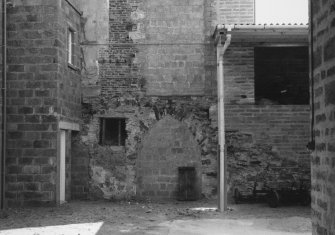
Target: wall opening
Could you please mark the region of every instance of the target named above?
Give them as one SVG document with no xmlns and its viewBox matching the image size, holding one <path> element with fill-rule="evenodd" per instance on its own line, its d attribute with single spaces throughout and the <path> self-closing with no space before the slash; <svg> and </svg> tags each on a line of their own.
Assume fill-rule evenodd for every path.
<svg viewBox="0 0 335 235">
<path fill-rule="evenodd" d="M 308 47 L 255 47 L 255 98 L 256 104 L 261 104 L 268 103 L 282 105 L 305 105 L 309 104 L 309 77 L 308 73 L 309 69 L 308 60 Z"/>
<path fill-rule="evenodd" d="M 127 137 L 126 126 L 126 119 L 124 118 L 101 118 L 100 123 L 100 145 L 120 146 L 124 146 L 125 145 L 125 141 Z"/>
</svg>

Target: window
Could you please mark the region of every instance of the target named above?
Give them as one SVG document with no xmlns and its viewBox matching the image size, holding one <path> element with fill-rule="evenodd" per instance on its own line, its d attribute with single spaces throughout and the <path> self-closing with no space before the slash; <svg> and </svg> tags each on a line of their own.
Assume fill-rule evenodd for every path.
<svg viewBox="0 0 335 235">
<path fill-rule="evenodd" d="M 74 29 L 73 31 L 70 27 L 68 30 L 67 41 L 67 53 L 68 51 L 67 57 L 68 63 L 72 65 L 74 64 Z"/>
<path fill-rule="evenodd" d="M 300 24 L 301 23 L 305 24 L 308 23 L 308 0 L 255 0 L 255 12 L 256 24 L 272 24 L 270 23 L 277 24 L 275 23 L 283 24 L 283 23 L 287 24 L 291 23 L 292 24 L 296 23 Z"/>
<path fill-rule="evenodd" d="M 255 47 L 255 99 L 257 104 L 303 105 L 309 103 L 309 80 L 308 47 Z"/>
<path fill-rule="evenodd" d="M 123 146 L 125 145 L 125 141 L 127 137 L 126 128 L 126 120 L 123 118 L 101 118 L 100 125 L 100 144 L 102 145 L 119 146 Z"/>
</svg>

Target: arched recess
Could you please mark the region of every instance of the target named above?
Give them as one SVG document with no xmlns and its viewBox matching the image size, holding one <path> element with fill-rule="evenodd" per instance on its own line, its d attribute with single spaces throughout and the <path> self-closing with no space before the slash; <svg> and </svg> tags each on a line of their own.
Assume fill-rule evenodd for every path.
<svg viewBox="0 0 335 235">
<path fill-rule="evenodd" d="M 168 115 L 167 115 L 153 126 L 149 133 L 144 137 L 142 148 L 139 154 L 136 164 L 137 188 L 137 195 L 141 197 L 149 197 L 155 199 L 173 199 L 177 198 L 178 186 L 178 167 L 194 167 L 196 172 L 195 183 L 195 198 L 199 198 L 201 193 L 201 178 L 202 174 L 201 167 L 201 150 L 196 140 L 185 123 L 179 121 Z"/>
</svg>

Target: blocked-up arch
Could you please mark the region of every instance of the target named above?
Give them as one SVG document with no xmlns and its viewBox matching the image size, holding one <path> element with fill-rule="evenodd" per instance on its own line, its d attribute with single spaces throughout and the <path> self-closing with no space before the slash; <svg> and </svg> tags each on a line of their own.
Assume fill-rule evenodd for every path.
<svg viewBox="0 0 335 235">
<path fill-rule="evenodd" d="M 167 115 L 153 126 L 149 133 L 144 137 L 143 146 L 139 154 L 136 165 L 137 184 L 137 195 L 140 196 L 154 198 L 176 198 L 178 189 L 178 167 L 194 167 L 196 172 L 195 179 L 195 197 L 198 198 L 201 192 L 201 152 L 197 142 L 185 123 L 179 121 L 168 115 Z"/>
</svg>

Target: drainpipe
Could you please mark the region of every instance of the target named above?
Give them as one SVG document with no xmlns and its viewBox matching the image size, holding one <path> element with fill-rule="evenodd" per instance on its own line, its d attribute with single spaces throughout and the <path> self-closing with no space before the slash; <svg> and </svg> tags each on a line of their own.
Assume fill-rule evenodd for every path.
<svg viewBox="0 0 335 235">
<path fill-rule="evenodd" d="M 7 124 L 6 105 L 7 107 L 6 100 L 7 96 L 6 95 L 7 73 L 7 31 L 6 27 L 7 23 L 7 11 L 6 7 L 7 7 L 6 1 L 8 0 L 3 0 L 2 3 L 2 11 L 3 9 L 2 16 L 2 27 L 3 31 L 2 40 L 3 45 L 2 46 L 2 59 L 3 63 L 2 74 L 3 75 L 2 80 L 2 133 L 2 137 L 1 162 L 0 167 L 1 165 L 0 186 L 0 210 L 3 210 L 5 206 L 5 175 L 6 153 L 6 129 L 7 127 L 6 122 Z"/>
<path fill-rule="evenodd" d="M 218 98 L 218 108 L 219 144 L 219 188 L 218 209 L 221 213 L 227 210 L 227 192 L 226 187 L 227 189 L 226 168 L 226 154 L 225 148 L 226 150 L 225 139 L 225 133 L 224 96 L 224 71 L 223 62 L 224 54 L 230 44 L 231 40 L 231 34 L 226 34 L 226 41 L 222 47 L 221 35 L 217 47 L 217 76 Z"/>
</svg>

